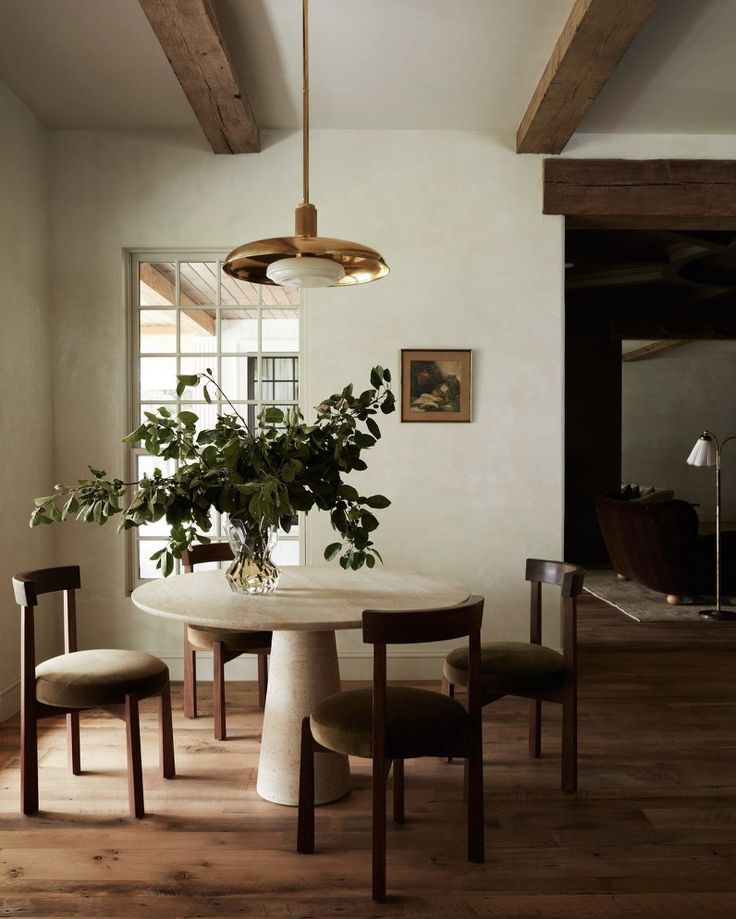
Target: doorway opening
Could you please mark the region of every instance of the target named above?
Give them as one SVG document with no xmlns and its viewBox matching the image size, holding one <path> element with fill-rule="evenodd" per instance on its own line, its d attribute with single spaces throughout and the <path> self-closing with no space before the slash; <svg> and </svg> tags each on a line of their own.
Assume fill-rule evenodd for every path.
<svg viewBox="0 0 736 919">
<path fill-rule="evenodd" d="M 736 230 L 672 229 L 604 229 L 570 228 L 566 231 L 565 477 L 565 560 L 588 566 L 606 566 L 608 558 L 596 517 L 595 502 L 599 496 L 617 494 L 628 486 L 630 494 L 663 496 L 669 492 L 698 506 L 701 532 L 708 532 L 714 513 L 711 477 L 687 467 L 685 460 L 698 435 L 707 428 L 725 436 L 736 430 Z M 729 504 L 724 491 L 724 519 L 736 521 L 736 477 Z"/>
</svg>

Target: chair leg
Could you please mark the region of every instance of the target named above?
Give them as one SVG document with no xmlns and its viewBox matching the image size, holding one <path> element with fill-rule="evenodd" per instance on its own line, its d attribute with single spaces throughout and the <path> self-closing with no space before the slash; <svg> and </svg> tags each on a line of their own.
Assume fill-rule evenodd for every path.
<svg viewBox="0 0 736 919">
<path fill-rule="evenodd" d="M 214 704 L 214 735 L 217 740 L 226 740 L 226 713 L 224 667 L 224 655 L 222 642 L 213 642 L 213 682 Z"/>
<path fill-rule="evenodd" d="M 385 902 L 386 898 L 386 795 L 385 764 L 383 760 L 373 756 L 372 808 L 372 897 L 375 902 Z"/>
<path fill-rule="evenodd" d="M 393 762 L 393 818 L 395 823 L 402 824 L 405 822 L 405 802 L 404 763 L 403 759 L 395 759 Z"/>
<path fill-rule="evenodd" d="M 71 773 L 77 776 L 81 774 L 80 737 L 80 729 L 79 712 L 72 712 L 67 714 L 66 718 L 67 726 L 67 748 L 69 768 Z"/>
<path fill-rule="evenodd" d="M 573 793 L 577 791 L 577 697 L 576 686 L 568 687 L 563 699 L 562 728 L 562 751 L 561 774 L 561 787 L 563 791 Z"/>
<path fill-rule="evenodd" d="M 312 853 L 314 849 L 314 747 L 309 716 L 302 719 L 298 812 L 297 851 L 301 853 Z"/>
<path fill-rule="evenodd" d="M 129 809 L 131 816 L 141 819 L 144 815 L 144 807 L 139 714 L 138 697 L 134 694 L 125 694 L 125 713 L 127 748 Z"/>
<path fill-rule="evenodd" d="M 483 777 L 482 748 L 481 751 L 472 751 L 466 761 L 467 769 L 468 845 L 468 861 L 482 863 L 484 859 L 484 810 Z"/>
<path fill-rule="evenodd" d="M 172 779 L 176 776 L 175 765 L 173 731 L 171 705 L 170 687 L 168 683 L 159 696 L 159 722 L 160 744 L 160 765 L 162 777 L 166 779 Z"/>
<path fill-rule="evenodd" d="M 450 698 L 454 698 L 455 694 L 455 684 L 448 681 L 446 677 L 443 676 L 441 683 L 441 693 L 450 697 Z M 446 758 L 446 763 L 451 763 L 453 759 L 452 755 Z"/>
<path fill-rule="evenodd" d="M 21 735 L 20 798 L 21 810 L 24 815 L 32 815 L 38 812 L 39 806 L 38 777 L 37 728 L 37 720 L 31 705 L 23 704 L 21 712 Z"/>
<path fill-rule="evenodd" d="M 265 709 L 268 679 L 268 656 L 266 652 L 257 654 L 258 662 L 258 693 L 259 705 L 261 709 Z"/>
<path fill-rule="evenodd" d="M 187 634 L 187 627 L 185 624 L 184 649 L 184 713 L 187 718 L 197 718 L 197 712 L 196 661 L 196 652 L 194 646 L 188 641 Z"/>
<path fill-rule="evenodd" d="M 533 758 L 539 758 L 541 755 L 541 734 L 542 704 L 541 700 L 532 699 L 529 704 L 529 756 Z"/>
</svg>

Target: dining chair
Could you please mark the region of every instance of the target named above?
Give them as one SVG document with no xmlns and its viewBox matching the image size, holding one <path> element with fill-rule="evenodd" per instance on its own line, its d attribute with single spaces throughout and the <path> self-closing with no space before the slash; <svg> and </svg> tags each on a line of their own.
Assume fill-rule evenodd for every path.
<svg viewBox="0 0 736 919">
<path fill-rule="evenodd" d="M 476 596 L 459 605 L 438 609 L 407 611 L 364 611 L 362 621 L 364 642 L 373 645 L 373 688 L 344 691 L 324 699 L 302 723 L 301 759 L 298 816 L 297 851 L 304 853 L 314 852 L 314 756 L 321 750 L 372 759 L 372 819 L 373 899 L 382 903 L 386 897 L 386 781 L 393 764 L 393 807 L 395 823 L 404 823 L 404 760 L 420 757 L 449 755 L 467 758 L 467 785 L 468 859 L 473 862 L 484 862 L 483 779 L 479 653 L 484 598 Z M 451 640 L 468 636 L 469 684 L 468 708 L 437 691 L 408 687 L 387 687 L 387 645 Z"/>
<path fill-rule="evenodd" d="M 483 706 L 508 695 L 530 698 L 529 753 L 531 757 L 541 757 L 541 725 L 542 701 L 562 704 L 561 787 L 564 792 L 577 791 L 577 616 L 576 601 L 583 588 L 585 572 L 583 568 L 562 562 L 536 559 L 526 559 L 526 580 L 531 583 L 530 624 L 530 642 L 483 642 L 480 653 L 480 678 Z M 542 584 L 555 585 L 561 588 L 562 634 L 562 653 L 542 644 Z M 444 664 L 443 689 L 452 697 L 456 685 L 467 686 L 469 682 L 469 661 L 466 649 L 461 647 L 449 652 Z"/>
<path fill-rule="evenodd" d="M 69 768 L 73 775 L 81 775 L 79 715 L 82 710 L 105 709 L 126 722 L 129 809 L 132 817 L 143 818 L 144 808 L 139 713 L 139 700 L 159 696 L 160 742 L 160 764 L 163 778 L 175 778 L 175 768 L 168 667 L 163 661 L 146 652 L 114 649 L 77 650 L 76 607 L 76 592 L 81 586 L 79 566 L 67 566 L 34 570 L 16 574 L 12 580 L 16 601 L 21 607 L 21 809 L 23 814 L 32 815 L 39 810 L 37 727 L 39 719 L 66 714 Z M 34 621 L 39 595 L 63 592 L 65 654 L 50 658 L 36 665 L 35 632 Z"/>
<path fill-rule="evenodd" d="M 260 708 L 264 708 L 267 689 L 268 669 L 268 657 L 271 648 L 272 631 L 227 630 L 188 624 L 184 626 L 184 712 L 187 718 L 197 718 L 196 651 L 208 651 L 213 652 L 214 737 L 218 740 L 226 740 L 226 710 L 224 664 L 244 654 L 256 654 L 258 662 L 258 695 Z M 182 553 L 182 562 L 185 573 L 191 573 L 195 565 L 211 562 L 231 561 L 235 556 L 227 542 L 198 545 Z"/>
</svg>

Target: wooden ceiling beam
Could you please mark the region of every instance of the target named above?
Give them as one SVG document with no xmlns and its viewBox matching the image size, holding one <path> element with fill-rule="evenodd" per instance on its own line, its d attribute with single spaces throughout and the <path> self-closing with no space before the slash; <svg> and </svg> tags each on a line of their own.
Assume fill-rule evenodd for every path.
<svg viewBox="0 0 736 919">
<path fill-rule="evenodd" d="M 176 289 L 174 283 L 155 267 L 154 263 L 141 263 L 139 268 L 140 274 L 140 283 L 161 297 L 164 302 L 158 305 L 163 309 L 170 305 L 174 306 L 176 302 Z M 214 336 L 216 332 L 216 320 L 212 311 L 205 309 L 198 309 L 194 310 L 182 310 L 181 321 L 182 328 L 195 332 L 203 331 L 208 335 Z M 180 291 L 180 301 L 182 306 L 201 306 L 183 291 Z"/>
<path fill-rule="evenodd" d="M 587 289 L 601 287 L 611 288 L 616 286 L 637 285 L 651 283 L 655 284 L 666 280 L 666 269 L 670 266 L 652 263 L 632 266 L 626 265 L 608 267 L 604 270 L 577 272 L 571 272 L 566 279 L 566 289 Z"/>
<path fill-rule="evenodd" d="M 211 0 L 138 0 L 159 41 L 214 153 L 252 153 L 260 151 L 260 130 L 244 88 L 240 84 Z"/>
<path fill-rule="evenodd" d="M 210 311 L 204 310 L 191 311 L 183 310 L 181 314 L 181 325 L 182 331 L 187 330 L 196 334 L 201 334 L 203 332 L 208 336 L 214 337 L 216 334 L 216 318 Z"/>
<path fill-rule="evenodd" d="M 671 340 L 660 340 L 640 347 L 636 349 L 622 354 L 622 361 L 628 363 L 633 362 L 637 362 L 648 359 L 657 354 L 684 346 L 691 342 L 688 340 L 673 339 Z"/>
<path fill-rule="evenodd" d="M 591 104 L 656 6 L 657 0 L 576 0 L 517 131 L 516 153 L 556 154 L 563 150 Z"/>
<path fill-rule="evenodd" d="M 176 306 L 176 287 L 174 282 L 161 271 L 157 267 L 155 263 L 141 262 L 139 266 L 139 280 L 161 298 L 160 307 Z M 181 300 L 181 305 L 199 305 L 190 298 L 182 291 Z"/>
</svg>

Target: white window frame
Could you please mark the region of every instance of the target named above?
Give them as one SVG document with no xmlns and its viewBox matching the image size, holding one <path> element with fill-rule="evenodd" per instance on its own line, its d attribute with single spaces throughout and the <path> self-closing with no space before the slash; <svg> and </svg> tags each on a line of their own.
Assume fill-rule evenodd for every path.
<svg viewBox="0 0 736 919">
<path fill-rule="evenodd" d="M 181 323 L 176 322 L 176 347 L 175 352 L 147 353 L 141 356 L 139 334 L 139 264 L 144 263 L 174 263 L 176 267 L 175 304 L 160 307 L 178 312 L 195 307 L 180 304 L 180 264 L 194 262 L 216 262 L 216 278 L 220 278 L 220 266 L 228 252 L 218 248 L 176 249 L 162 249 L 136 248 L 124 250 L 125 275 L 128 383 L 126 389 L 126 434 L 140 425 L 141 405 L 153 404 L 140 399 L 140 357 L 176 357 L 177 373 L 181 372 Z M 257 358 L 257 391 L 255 400 L 239 400 L 234 404 L 245 409 L 255 403 L 256 415 L 264 405 L 274 403 L 262 401 L 261 361 L 263 357 L 298 357 L 298 399 L 296 403 L 303 412 L 305 388 L 304 303 L 302 295 L 299 303 L 289 307 L 299 311 L 299 353 L 262 352 L 262 311 L 270 306 L 263 303 L 261 286 L 258 304 L 241 307 L 258 310 L 258 342 L 257 353 L 221 351 L 221 332 L 220 309 L 235 309 L 239 307 L 221 304 L 221 289 L 218 281 L 216 301 L 201 308 L 217 310 L 217 337 L 216 350 L 210 355 L 219 381 L 221 357 L 241 357 L 247 362 L 249 356 Z M 127 531 L 125 542 L 127 592 L 147 581 L 138 577 L 138 542 L 155 541 L 163 537 L 144 537 L 136 527 Z M 125 465 L 127 481 L 134 481 L 137 477 L 137 456 L 148 455 L 143 447 L 125 445 Z M 299 542 L 299 565 L 305 564 L 306 556 L 305 514 L 299 513 L 298 536 L 282 534 L 280 539 Z M 189 400 L 161 400 L 159 404 L 163 404 L 175 411 L 192 406 Z M 208 534 L 213 540 L 224 539 L 218 514 L 216 523 Z M 175 573 L 180 573 L 180 562 L 176 560 Z"/>
</svg>

